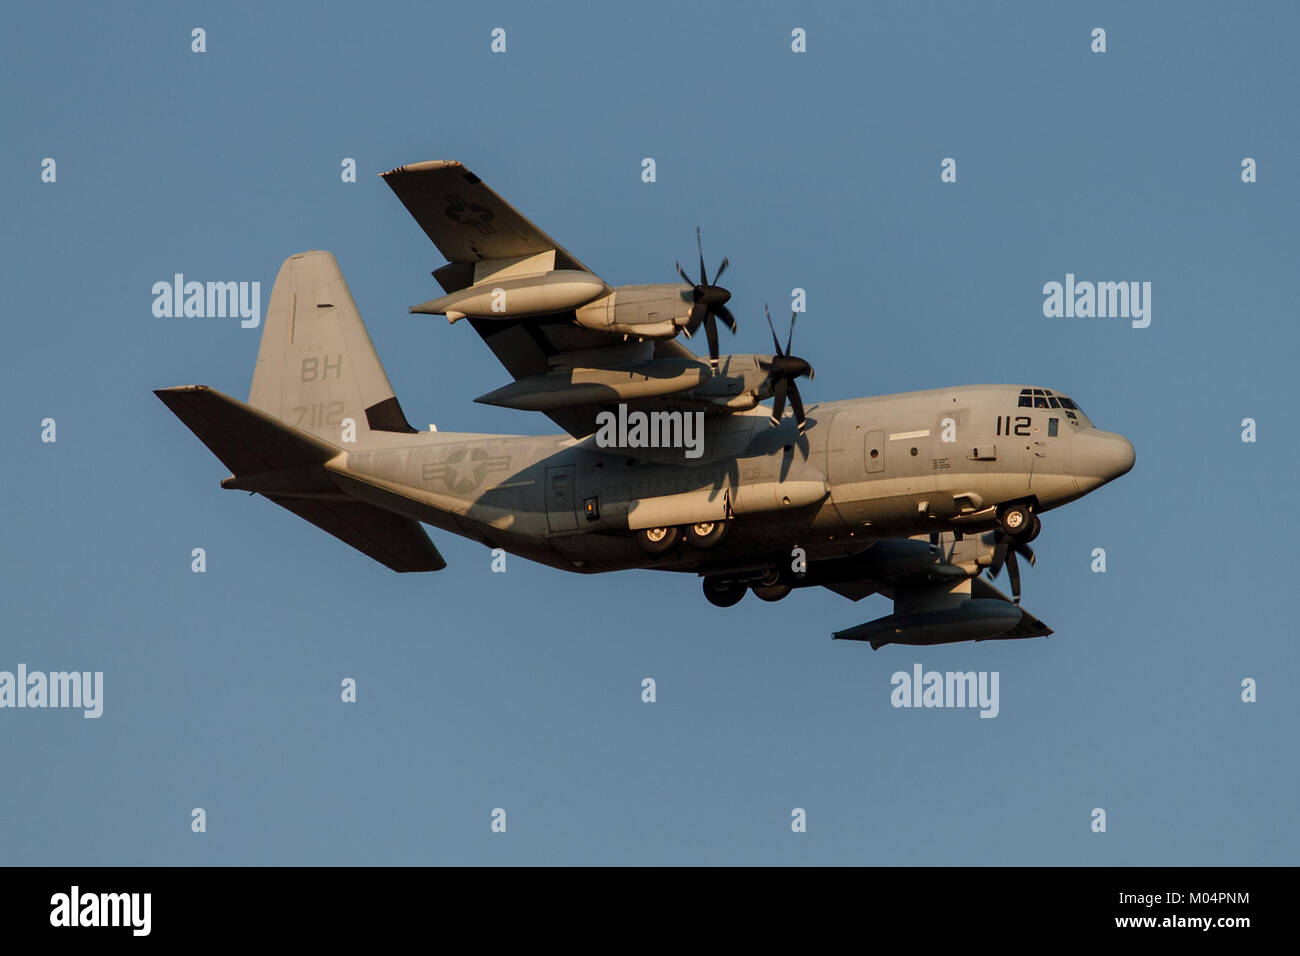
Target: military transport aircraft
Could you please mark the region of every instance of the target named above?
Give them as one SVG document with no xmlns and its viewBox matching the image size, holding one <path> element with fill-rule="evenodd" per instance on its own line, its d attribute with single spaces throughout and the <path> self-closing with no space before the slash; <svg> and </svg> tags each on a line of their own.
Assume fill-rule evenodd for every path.
<svg viewBox="0 0 1300 956">
<path fill-rule="evenodd" d="M 638 568 L 695 573 L 710 603 L 730 607 L 751 591 L 765 601 L 778 601 L 795 588 L 824 587 L 854 601 L 879 593 L 893 600 L 895 613 L 834 634 L 873 646 L 1047 636 L 1052 630 L 1020 605 L 1020 556 L 1031 563 L 1041 516 L 1128 472 L 1135 452 L 1125 437 L 1095 428 L 1078 404 L 1060 391 L 1031 385 L 972 385 L 804 405 L 796 380 L 813 377 L 810 363 L 791 354 L 794 320 L 783 349 L 773 328 L 774 354 L 718 354 L 717 322 L 736 330 L 727 291 L 717 284 L 727 260 L 710 281 L 700 248 L 698 282 L 677 267 L 685 283 L 611 287 L 457 162 L 433 161 L 396 168 L 383 177 L 448 262 L 432 273 L 446 294 L 410 309 L 469 323 L 514 378 L 476 401 L 544 413 L 567 434 L 541 437 L 417 431 L 403 413 L 333 255 L 319 250 L 292 255 L 282 265 L 269 301 L 248 404 L 202 385 L 159 389 L 156 394 L 232 472 L 221 487 L 259 493 L 397 572 L 436 571 L 446 566 L 421 522 L 560 569 L 587 573 Z M 710 356 L 702 360 L 677 340 L 704 327 Z M 694 453 L 682 447 L 692 422 L 703 423 Z M 1012 596 L 988 583 L 1006 566 Z M 642 428 L 622 427 L 640 412 Z M 617 411 L 620 429 L 604 429 Z"/>
</svg>

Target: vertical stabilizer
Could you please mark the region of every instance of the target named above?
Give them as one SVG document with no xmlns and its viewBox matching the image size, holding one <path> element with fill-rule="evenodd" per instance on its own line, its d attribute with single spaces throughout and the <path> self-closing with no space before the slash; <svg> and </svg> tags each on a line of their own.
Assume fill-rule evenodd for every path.
<svg viewBox="0 0 1300 956">
<path fill-rule="evenodd" d="M 355 423 L 355 442 L 362 446 L 386 432 L 415 432 L 405 418 L 334 256 L 326 251 L 309 251 L 289 257 L 280 268 L 269 302 L 248 403 L 314 436 L 340 445 L 347 419 Z"/>
</svg>

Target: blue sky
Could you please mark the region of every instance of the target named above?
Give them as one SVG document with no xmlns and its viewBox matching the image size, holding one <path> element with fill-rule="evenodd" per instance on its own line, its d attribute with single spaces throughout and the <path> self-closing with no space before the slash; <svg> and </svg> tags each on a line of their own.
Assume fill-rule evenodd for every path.
<svg viewBox="0 0 1300 956">
<path fill-rule="evenodd" d="M 1287 488 L 1298 463 L 1290 422 L 1296 369 L 1297 9 L 1293 4 L 918 4 L 388 5 L 140 4 L 109 8 L 49 3 L 5 11 L 3 74 L 4 529 L 0 669 L 104 671 L 104 717 L 89 721 L 70 711 L 0 710 L 0 862 L 20 864 L 1283 864 L 1296 862 L 1294 547 Z M 410 420 L 458 431 L 549 433 L 544 417 L 471 403 L 509 378 L 468 327 L 405 312 L 439 292 L 428 273 L 443 261 L 376 174 L 406 162 L 458 158 L 612 284 L 672 281 L 701 224 L 709 261 L 728 255 L 739 352 L 765 349 L 764 300 L 780 315 L 794 286 L 809 292 L 795 347 L 818 368 L 808 402 L 988 381 L 1058 387 L 1138 449 L 1133 472 L 1045 520 L 1024 603 L 1057 631 L 1049 640 L 870 650 L 828 636 L 890 609 L 881 597 L 854 604 L 821 589 L 723 610 L 707 605 L 693 577 L 634 572 L 581 578 L 514 559 L 495 575 L 483 547 L 435 531 L 449 568 L 435 575 L 395 575 L 269 503 L 217 487 L 226 470 L 150 393 L 156 387 L 200 382 L 245 397 L 260 335 L 232 320 L 155 319 L 150 286 L 171 278 L 262 281 L 264 307 L 281 260 L 308 248 L 334 251 Z M 928 669 L 999 671 L 1001 714 L 891 708 L 889 675 L 919 662 Z M 1152 324 L 1043 317 L 1041 286 L 1065 278 L 1151 281 Z M 508 810 L 508 833 L 489 832 L 492 808 Z M 339 702 L 342 678 L 357 679 L 358 703 Z M 208 572 L 190 573 L 191 548 L 206 548 Z M 939 182 L 942 158 L 957 159 L 958 182 Z M 790 52 L 792 28 L 807 29 L 808 53 Z M 1240 181 L 1242 157 L 1258 161 L 1258 183 Z M 1240 702 L 1244 677 L 1259 681 L 1258 703 Z M 1107 809 L 1107 833 L 1090 832 L 1092 807 Z M 489 52 L 492 28 L 507 30 L 507 53 Z M 358 182 L 340 182 L 342 158 L 357 159 Z M 191 28 L 207 30 L 207 53 L 191 53 Z M 206 809 L 207 833 L 190 832 L 191 808 Z M 790 832 L 793 807 L 807 809 L 807 833 Z M 656 158 L 657 183 L 640 182 L 644 156 Z M 57 420 L 57 443 L 39 441 L 43 418 Z M 1244 417 L 1258 420 L 1258 442 L 1240 441 Z M 1108 572 L 1090 572 L 1093 548 L 1106 548 Z M 40 182 L 42 158 L 57 160 L 57 182 Z M 1107 29 L 1107 53 L 1088 49 L 1096 26 Z M 645 676 L 657 680 L 658 702 L 640 701 Z"/>
</svg>

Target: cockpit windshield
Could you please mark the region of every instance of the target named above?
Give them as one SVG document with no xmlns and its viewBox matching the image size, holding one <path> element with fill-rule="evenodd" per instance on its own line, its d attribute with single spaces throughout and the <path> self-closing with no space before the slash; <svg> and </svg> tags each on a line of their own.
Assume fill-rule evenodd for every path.
<svg viewBox="0 0 1300 956">
<path fill-rule="evenodd" d="M 1077 412 L 1082 414 L 1082 409 L 1068 397 L 1043 388 L 1025 388 L 1020 391 L 1018 402 L 1018 407 L 1063 410 L 1067 418 L 1078 420 Z"/>
</svg>

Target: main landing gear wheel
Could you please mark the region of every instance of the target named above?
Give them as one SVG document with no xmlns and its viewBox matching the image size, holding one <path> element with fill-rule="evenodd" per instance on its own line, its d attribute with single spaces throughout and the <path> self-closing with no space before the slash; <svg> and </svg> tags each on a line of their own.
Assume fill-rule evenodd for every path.
<svg viewBox="0 0 1300 956">
<path fill-rule="evenodd" d="M 636 532 L 636 539 L 641 548 L 651 555 L 657 555 L 665 553 L 673 548 L 678 542 L 680 535 L 679 529 L 674 526 L 643 529 Z"/>
<path fill-rule="evenodd" d="M 738 603 L 744 596 L 747 589 L 745 585 L 737 582 L 725 581 L 712 577 L 704 577 L 703 582 L 703 588 L 705 596 L 710 603 L 718 607 L 731 607 Z"/>
<path fill-rule="evenodd" d="M 1027 534 L 1020 536 L 1020 540 L 1025 543 L 1029 543 L 1037 538 L 1041 530 L 1041 519 L 1036 515 L 1032 515 L 1032 525 Z"/>
<path fill-rule="evenodd" d="M 754 586 L 752 589 L 756 597 L 768 602 L 775 602 L 781 600 L 790 593 L 792 589 L 790 585 L 777 583 L 773 585 L 765 586 Z"/>
<path fill-rule="evenodd" d="M 1024 540 L 1025 535 L 1031 532 L 1035 517 L 1028 506 L 1023 504 L 1015 504 L 1007 507 L 1000 512 L 997 517 L 999 528 L 1007 535 Z"/>
<path fill-rule="evenodd" d="M 729 526 L 726 521 L 711 521 L 692 524 L 686 527 L 686 539 L 689 544 L 698 549 L 707 550 L 717 547 L 725 537 Z"/>
</svg>

